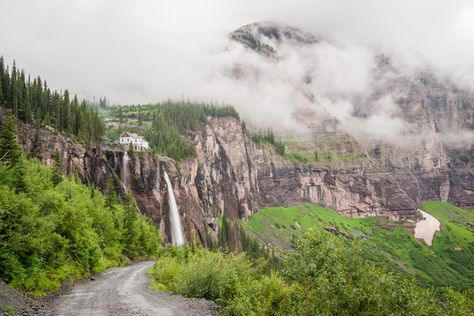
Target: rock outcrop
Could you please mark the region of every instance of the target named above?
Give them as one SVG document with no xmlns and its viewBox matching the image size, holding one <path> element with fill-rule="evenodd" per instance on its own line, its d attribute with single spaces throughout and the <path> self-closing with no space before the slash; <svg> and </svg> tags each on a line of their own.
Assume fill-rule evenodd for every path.
<svg viewBox="0 0 474 316">
<path fill-rule="evenodd" d="M 208 123 L 199 132 L 189 135 L 196 148 L 196 157 L 179 163 L 168 158 L 148 153 L 136 153 L 124 167 L 123 152 L 96 148 L 89 150 L 52 130 L 35 131 L 24 125 L 19 127 L 19 139 L 26 151 L 39 158 L 45 164 L 52 165 L 55 150 L 61 153 L 64 173 L 76 176 L 86 183 L 106 190 L 107 178 L 112 179 L 118 192 L 125 195 L 125 189 L 120 177 L 125 169 L 127 173 L 129 191 L 136 199 L 140 212 L 147 214 L 170 240 L 169 209 L 163 170 L 167 170 L 173 184 L 187 241 L 198 240 L 204 244 L 217 237 L 218 229 L 217 221 L 220 215 L 235 219 L 248 217 L 262 207 L 276 205 L 288 205 L 305 202 L 317 203 L 346 215 L 357 217 L 380 215 L 396 218 L 412 218 L 416 216 L 416 210 L 422 202 L 430 200 L 447 200 L 459 206 L 474 207 L 474 172 L 470 168 L 444 169 L 434 169 L 427 171 L 409 171 L 373 172 L 362 170 L 324 170 L 307 165 L 290 162 L 273 152 L 271 148 L 257 146 L 243 129 L 239 121 L 233 118 L 209 118 Z"/>
</svg>

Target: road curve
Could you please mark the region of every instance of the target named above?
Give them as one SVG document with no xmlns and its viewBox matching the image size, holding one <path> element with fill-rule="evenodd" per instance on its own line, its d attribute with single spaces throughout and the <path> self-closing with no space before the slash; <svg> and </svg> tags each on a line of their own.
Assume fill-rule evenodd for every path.
<svg viewBox="0 0 474 316">
<path fill-rule="evenodd" d="M 95 280 L 76 285 L 63 294 L 56 300 L 52 309 L 52 315 L 65 316 L 72 315 L 77 316 L 128 315 L 132 316 L 159 315 L 213 315 L 217 313 L 214 303 L 201 299 L 192 299 L 160 292 L 155 292 L 149 288 L 149 279 L 147 271 L 153 266 L 153 262 L 148 261 L 121 268 L 111 269 L 97 276 Z"/>
</svg>

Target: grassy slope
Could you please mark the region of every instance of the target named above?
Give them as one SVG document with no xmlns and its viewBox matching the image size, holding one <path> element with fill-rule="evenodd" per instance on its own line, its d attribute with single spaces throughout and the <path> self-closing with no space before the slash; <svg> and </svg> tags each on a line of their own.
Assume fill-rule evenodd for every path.
<svg viewBox="0 0 474 316">
<path fill-rule="evenodd" d="M 330 210 L 314 205 L 307 204 L 288 207 L 274 207 L 266 208 L 253 215 L 249 221 L 244 224 L 245 228 L 261 240 L 284 248 L 289 247 L 293 235 L 301 235 L 310 229 L 321 229 L 333 227 L 337 228 L 341 233 L 366 238 L 367 256 L 375 261 L 388 266 L 394 270 L 401 271 L 417 277 L 422 284 L 449 285 L 461 289 L 474 287 L 474 276 L 470 265 L 474 262 L 474 237 L 473 232 L 468 223 L 474 223 L 473 212 L 455 207 L 447 203 L 437 202 L 426 203 L 422 208 L 439 219 L 442 224 L 442 231 L 435 236 L 432 249 L 413 237 L 403 225 L 397 225 L 392 229 L 387 229 L 382 227 L 387 220 L 383 218 L 377 218 L 355 219 L 342 216 Z"/>
<path fill-rule="evenodd" d="M 285 148 L 285 157 L 292 161 L 306 163 L 317 166 L 326 166 L 326 167 L 356 163 L 361 163 L 368 160 L 368 159 L 364 153 L 357 149 L 357 143 L 347 135 L 318 135 L 318 142 L 316 145 L 313 141 L 293 140 L 287 139 L 283 141 Z"/>
</svg>

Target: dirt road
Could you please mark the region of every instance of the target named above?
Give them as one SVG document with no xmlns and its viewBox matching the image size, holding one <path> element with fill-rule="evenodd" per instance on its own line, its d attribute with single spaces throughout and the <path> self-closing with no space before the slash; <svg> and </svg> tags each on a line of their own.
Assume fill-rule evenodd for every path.
<svg viewBox="0 0 474 316">
<path fill-rule="evenodd" d="M 192 299 L 170 294 L 155 292 L 149 288 L 149 278 L 147 272 L 154 262 L 143 262 L 133 265 L 120 268 L 111 269 L 97 276 L 95 280 L 76 285 L 58 298 L 53 307 L 52 315 L 75 315 L 79 316 L 94 315 L 112 315 L 116 316 L 123 315 L 137 316 L 152 315 L 213 315 L 217 312 L 215 305 L 211 302 L 200 299 Z"/>
</svg>

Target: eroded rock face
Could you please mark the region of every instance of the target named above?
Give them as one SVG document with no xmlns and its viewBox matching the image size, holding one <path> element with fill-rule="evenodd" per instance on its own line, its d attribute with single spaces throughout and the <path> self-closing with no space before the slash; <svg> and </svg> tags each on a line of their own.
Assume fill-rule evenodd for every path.
<svg viewBox="0 0 474 316">
<path fill-rule="evenodd" d="M 78 177 L 84 182 L 106 190 L 107 179 L 112 178 L 117 192 L 125 195 L 125 189 L 120 177 L 125 167 L 127 173 L 128 191 L 134 195 L 140 211 L 148 215 L 170 241 L 169 210 L 166 185 L 163 176 L 163 170 L 167 171 L 171 179 L 182 219 L 183 227 L 187 241 L 198 240 L 204 244 L 218 237 L 217 217 L 222 214 L 230 218 L 247 218 L 262 207 L 307 202 L 316 203 L 353 217 L 381 215 L 397 218 L 412 218 L 416 216 L 416 210 L 422 202 L 430 200 L 446 200 L 464 207 L 474 207 L 474 174 L 471 169 L 435 169 L 420 171 L 370 172 L 361 169 L 347 170 L 322 170 L 307 165 L 290 162 L 277 155 L 270 149 L 257 146 L 242 128 L 240 122 L 232 118 L 210 118 L 207 125 L 200 131 L 189 136 L 196 147 L 196 157 L 178 164 L 171 159 L 149 153 L 138 153 L 129 160 L 128 166 L 124 166 L 123 152 L 99 149 L 88 150 L 51 130 L 34 131 L 26 126 L 19 126 L 19 139 L 25 150 L 40 159 L 44 163 L 51 166 L 53 162 L 53 155 L 56 150 L 61 153 L 64 172 Z"/>
</svg>

